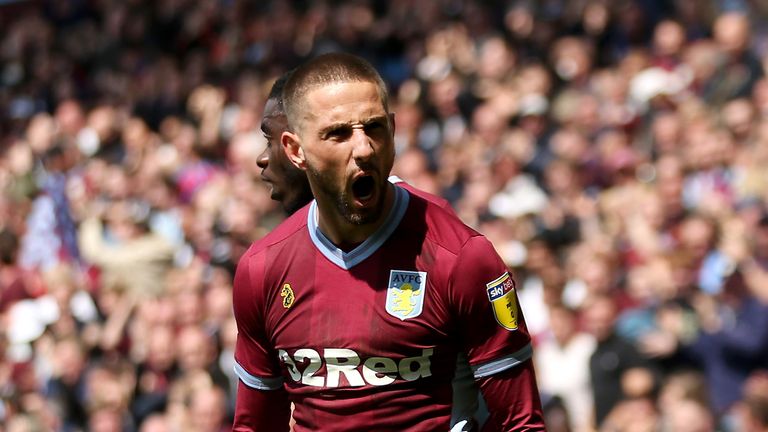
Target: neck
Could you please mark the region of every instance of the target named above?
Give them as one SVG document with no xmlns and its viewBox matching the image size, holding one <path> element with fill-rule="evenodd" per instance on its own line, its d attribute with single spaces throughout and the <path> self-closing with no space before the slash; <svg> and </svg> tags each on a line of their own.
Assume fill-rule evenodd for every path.
<svg viewBox="0 0 768 432">
<path fill-rule="evenodd" d="M 373 222 L 367 224 L 359 225 L 351 223 L 342 215 L 338 211 L 334 203 L 326 201 L 324 203 L 317 199 L 318 219 L 318 227 L 327 238 L 337 246 L 342 245 L 358 244 L 363 242 L 379 229 L 386 219 L 391 210 L 394 203 L 395 192 L 393 186 L 388 183 L 385 194 L 384 205 L 381 212 Z"/>
</svg>

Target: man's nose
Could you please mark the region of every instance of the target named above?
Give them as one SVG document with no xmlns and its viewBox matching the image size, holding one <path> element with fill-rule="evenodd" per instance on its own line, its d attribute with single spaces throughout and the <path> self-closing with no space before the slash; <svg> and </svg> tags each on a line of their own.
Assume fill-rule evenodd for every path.
<svg viewBox="0 0 768 432">
<path fill-rule="evenodd" d="M 353 148 L 353 156 L 356 160 L 363 161 L 368 160 L 373 156 L 374 152 L 373 142 L 362 127 L 355 127 L 352 132 Z"/>
<path fill-rule="evenodd" d="M 258 167 L 264 169 L 268 166 L 269 162 L 269 155 L 267 150 L 265 149 L 263 152 L 258 155 L 256 162 Z"/>
</svg>

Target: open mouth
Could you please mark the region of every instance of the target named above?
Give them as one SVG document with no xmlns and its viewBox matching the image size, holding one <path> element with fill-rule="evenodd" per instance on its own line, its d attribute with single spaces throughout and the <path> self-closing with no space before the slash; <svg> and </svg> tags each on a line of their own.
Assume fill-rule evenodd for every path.
<svg viewBox="0 0 768 432">
<path fill-rule="evenodd" d="M 352 185 L 352 191 L 355 199 L 364 202 L 369 200 L 373 197 L 375 185 L 373 177 L 369 175 L 364 175 L 355 180 Z"/>
</svg>

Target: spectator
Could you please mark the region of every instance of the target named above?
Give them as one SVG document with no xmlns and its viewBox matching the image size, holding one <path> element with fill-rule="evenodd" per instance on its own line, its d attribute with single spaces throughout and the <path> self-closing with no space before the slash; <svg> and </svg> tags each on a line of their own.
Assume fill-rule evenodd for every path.
<svg viewBox="0 0 768 432">
<path fill-rule="evenodd" d="M 165 239 L 154 234 L 148 229 L 147 222 L 149 210 L 144 203 L 122 201 L 111 205 L 105 214 L 106 228 L 98 218 L 91 218 L 83 222 L 80 233 L 80 244 L 86 258 L 101 269 L 104 286 L 108 289 L 127 291 L 132 295 L 139 297 L 158 296 L 163 290 L 162 282 L 174 256 L 172 247 Z"/>
<path fill-rule="evenodd" d="M 231 430 L 232 424 L 226 424 L 225 413 L 226 415 L 225 393 L 220 387 L 211 387 L 210 388 L 200 389 L 192 395 L 190 406 L 191 416 L 192 414 L 191 423 L 195 426 L 193 430 L 201 432 L 222 432 Z"/>
<path fill-rule="evenodd" d="M 578 331 L 575 312 L 562 305 L 553 305 L 549 310 L 552 338 L 538 344 L 535 361 L 540 391 L 558 397 L 562 400 L 568 416 L 572 431 L 586 431 L 591 430 L 593 413 L 591 380 L 588 373 L 589 369 L 589 358 L 595 350 L 596 344 L 592 336 Z"/>
<path fill-rule="evenodd" d="M 759 61 L 748 48 L 751 30 L 748 16 L 740 11 L 726 12 L 717 18 L 713 26 L 715 40 L 718 44 L 722 52 L 720 63 L 705 92 L 705 96 L 709 102 L 719 105 L 734 98 L 743 97 L 750 94 L 755 83 L 764 75 L 764 71 Z M 732 73 L 736 70 L 742 71 L 738 77 Z"/>
<path fill-rule="evenodd" d="M 585 323 L 588 329 L 597 341 L 596 349 L 592 354 L 589 361 L 590 378 L 593 391 L 595 415 L 595 424 L 600 427 L 611 411 L 626 395 L 622 385 L 622 381 L 625 373 L 633 368 L 644 366 L 644 360 L 634 346 L 615 334 L 614 325 L 617 311 L 614 302 L 610 297 L 604 295 L 592 298 L 585 306 Z"/>
</svg>

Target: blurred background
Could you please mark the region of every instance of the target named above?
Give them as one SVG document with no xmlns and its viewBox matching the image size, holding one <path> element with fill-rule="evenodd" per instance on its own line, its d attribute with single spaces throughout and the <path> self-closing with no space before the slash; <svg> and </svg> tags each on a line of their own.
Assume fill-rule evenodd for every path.
<svg viewBox="0 0 768 432">
<path fill-rule="evenodd" d="M 768 2 L 757 0 L 452 0 L 260 1 L 226 0 L 4 0 L 0 2 L 0 394 L 0 431 L 229 431 L 237 380 L 232 370 L 235 327 L 231 306 L 232 270 L 242 252 L 285 217 L 260 179 L 256 159 L 266 145 L 259 129 L 265 98 L 275 77 L 318 53 L 340 50 L 361 55 L 374 63 L 389 84 L 397 120 L 395 173 L 415 186 L 447 198 L 462 219 L 489 237 L 514 274 L 525 317 L 534 340 L 537 372 L 550 431 L 768 431 L 768 192 Z"/>
</svg>

